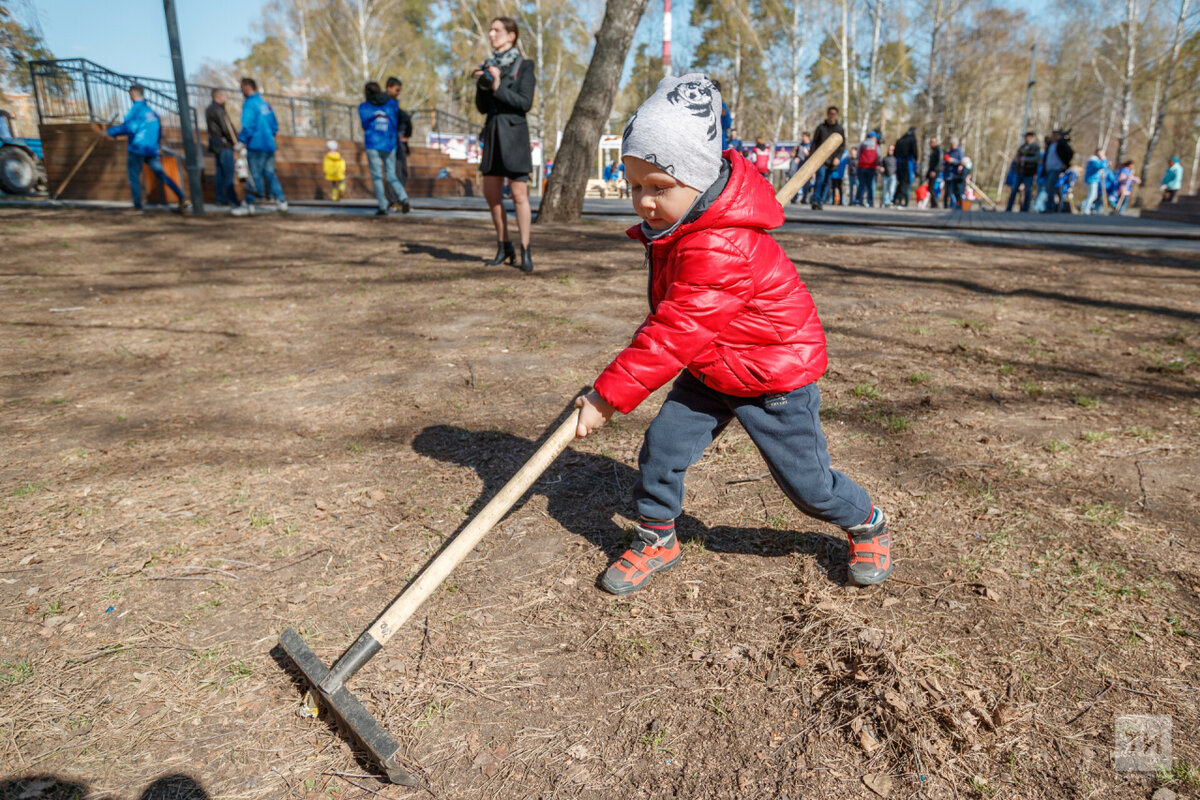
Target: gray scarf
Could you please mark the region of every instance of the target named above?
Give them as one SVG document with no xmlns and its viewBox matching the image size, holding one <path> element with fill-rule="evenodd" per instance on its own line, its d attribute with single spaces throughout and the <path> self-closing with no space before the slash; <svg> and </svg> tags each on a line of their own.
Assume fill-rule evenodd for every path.
<svg viewBox="0 0 1200 800">
<path fill-rule="evenodd" d="M 492 55 L 487 58 L 483 64 L 485 73 L 488 67 L 495 66 L 500 70 L 502 77 L 510 77 L 514 69 L 521 59 L 521 54 L 515 46 L 503 51 L 493 51 Z"/>
</svg>

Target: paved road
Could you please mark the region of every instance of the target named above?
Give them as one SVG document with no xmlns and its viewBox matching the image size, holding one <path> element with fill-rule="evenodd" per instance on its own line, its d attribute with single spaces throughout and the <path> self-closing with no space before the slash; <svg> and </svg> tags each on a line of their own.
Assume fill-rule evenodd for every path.
<svg viewBox="0 0 1200 800">
<path fill-rule="evenodd" d="M 823 211 L 814 211 L 803 205 L 788 205 L 785 210 L 785 230 L 815 234 L 897 239 L 925 239 L 983 244 L 1033 246 L 1200 255 L 1200 226 L 1128 216 L 1039 215 L 976 211 L 870 209 L 827 206 Z M 483 198 L 416 198 L 411 217 L 417 219 L 478 219 L 488 214 Z M 295 201 L 289 204 L 291 214 L 373 215 L 374 203 L 368 200 L 350 200 L 335 204 L 327 201 Z M 634 221 L 628 199 L 588 199 L 584 202 L 584 215 Z M 129 208 L 128 203 L 93 201 L 4 200 L 0 200 L 0 207 L 61 207 L 111 209 Z M 402 224 L 404 217 L 397 216 L 387 222 Z M 222 209 L 209 209 L 213 213 L 227 213 Z M 540 200 L 532 198 L 535 209 Z"/>
</svg>

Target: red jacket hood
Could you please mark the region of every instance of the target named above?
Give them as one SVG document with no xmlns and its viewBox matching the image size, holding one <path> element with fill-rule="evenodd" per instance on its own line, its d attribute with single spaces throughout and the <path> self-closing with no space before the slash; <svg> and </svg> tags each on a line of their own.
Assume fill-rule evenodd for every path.
<svg viewBox="0 0 1200 800">
<path fill-rule="evenodd" d="M 731 171 L 726 187 L 707 209 L 696 219 L 679 227 L 668 236 L 655 240 L 655 244 L 672 242 L 693 231 L 712 228 L 737 227 L 768 230 L 780 227 L 785 221 L 783 209 L 775 196 L 773 187 L 753 168 L 748 160 L 735 150 L 729 149 L 721 157 L 730 163 Z M 626 230 L 629 236 L 645 244 L 649 243 L 640 223 Z"/>
</svg>

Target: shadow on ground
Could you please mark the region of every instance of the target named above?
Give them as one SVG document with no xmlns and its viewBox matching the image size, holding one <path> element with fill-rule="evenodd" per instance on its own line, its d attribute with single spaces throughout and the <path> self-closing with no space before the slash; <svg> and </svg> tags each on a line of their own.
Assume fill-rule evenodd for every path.
<svg viewBox="0 0 1200 800">
<path fill-rule="evenodd" d="M 616 515 L 632 515 L 631 491 L 638 479 L 638 471 L 612 458 L 568 449 L 558 457 L 527 493 L 512 508 L 519 509 L 536 493 L 547 498 L 547 514 L 566 530 L 585 539 L 604 552 L 609 562 L 617 558 L 629 545 L 631 533 L 613 520 Z M 467 511 L 464 527 L 533 454 L 547 434 L 565 419 L 566 411 L 536 442 L 498 431 L 471 431 L 460 427 L 439 425 L 425 428 L 412 440 L 413 451 L 422 455 L 472 469 L 484 483 L 484 490 Z M 835 584 L 845 585 L 848 546 L 844 540 L 824 533 L 759 527 L 709 526 L 686 512 L 676 520 L 680 544 L 695 542 L 712 552 L 775 557 L 796 553 L 814 556 L 823 573 Z"/>
<path fill-rule="evenodd" d="M 93 793 L 85 783 L 69 778 L 53 775 L 31 775 L 23 777 L 0 779 L 0 800 L 95 800 L 118 800 L 122 795 L 102 791 Z M 171 774 L 156 779 L 142 791 L 137 800 L 209 800 L 209 795 L 195 778 L 182 774 Z"/>
</svg>

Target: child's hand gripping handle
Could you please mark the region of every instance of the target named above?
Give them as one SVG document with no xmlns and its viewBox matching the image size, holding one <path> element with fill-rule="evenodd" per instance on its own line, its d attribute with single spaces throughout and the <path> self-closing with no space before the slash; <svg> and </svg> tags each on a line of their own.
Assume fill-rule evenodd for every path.
<svg viewBox="0 0 1200 800">
<path fill-rule="evenodd" d="M 814 177 L 819 168 L 826 162 L 843 142 L 843 136 L 834 132 L 829 138 L 822 142 L 821 146 L 814 151 L 780 190 L 776 194 L 777 201 L 783 205 L 796 195 L 805 184 Z"/>
<path fill-rule="evenodd" d="M 583 438 L 605 424 L 616 410 L 603 397 L 594 390 L 577 398 L 574 406 L 579 409 L 576 437 Z"/>
</svg>

